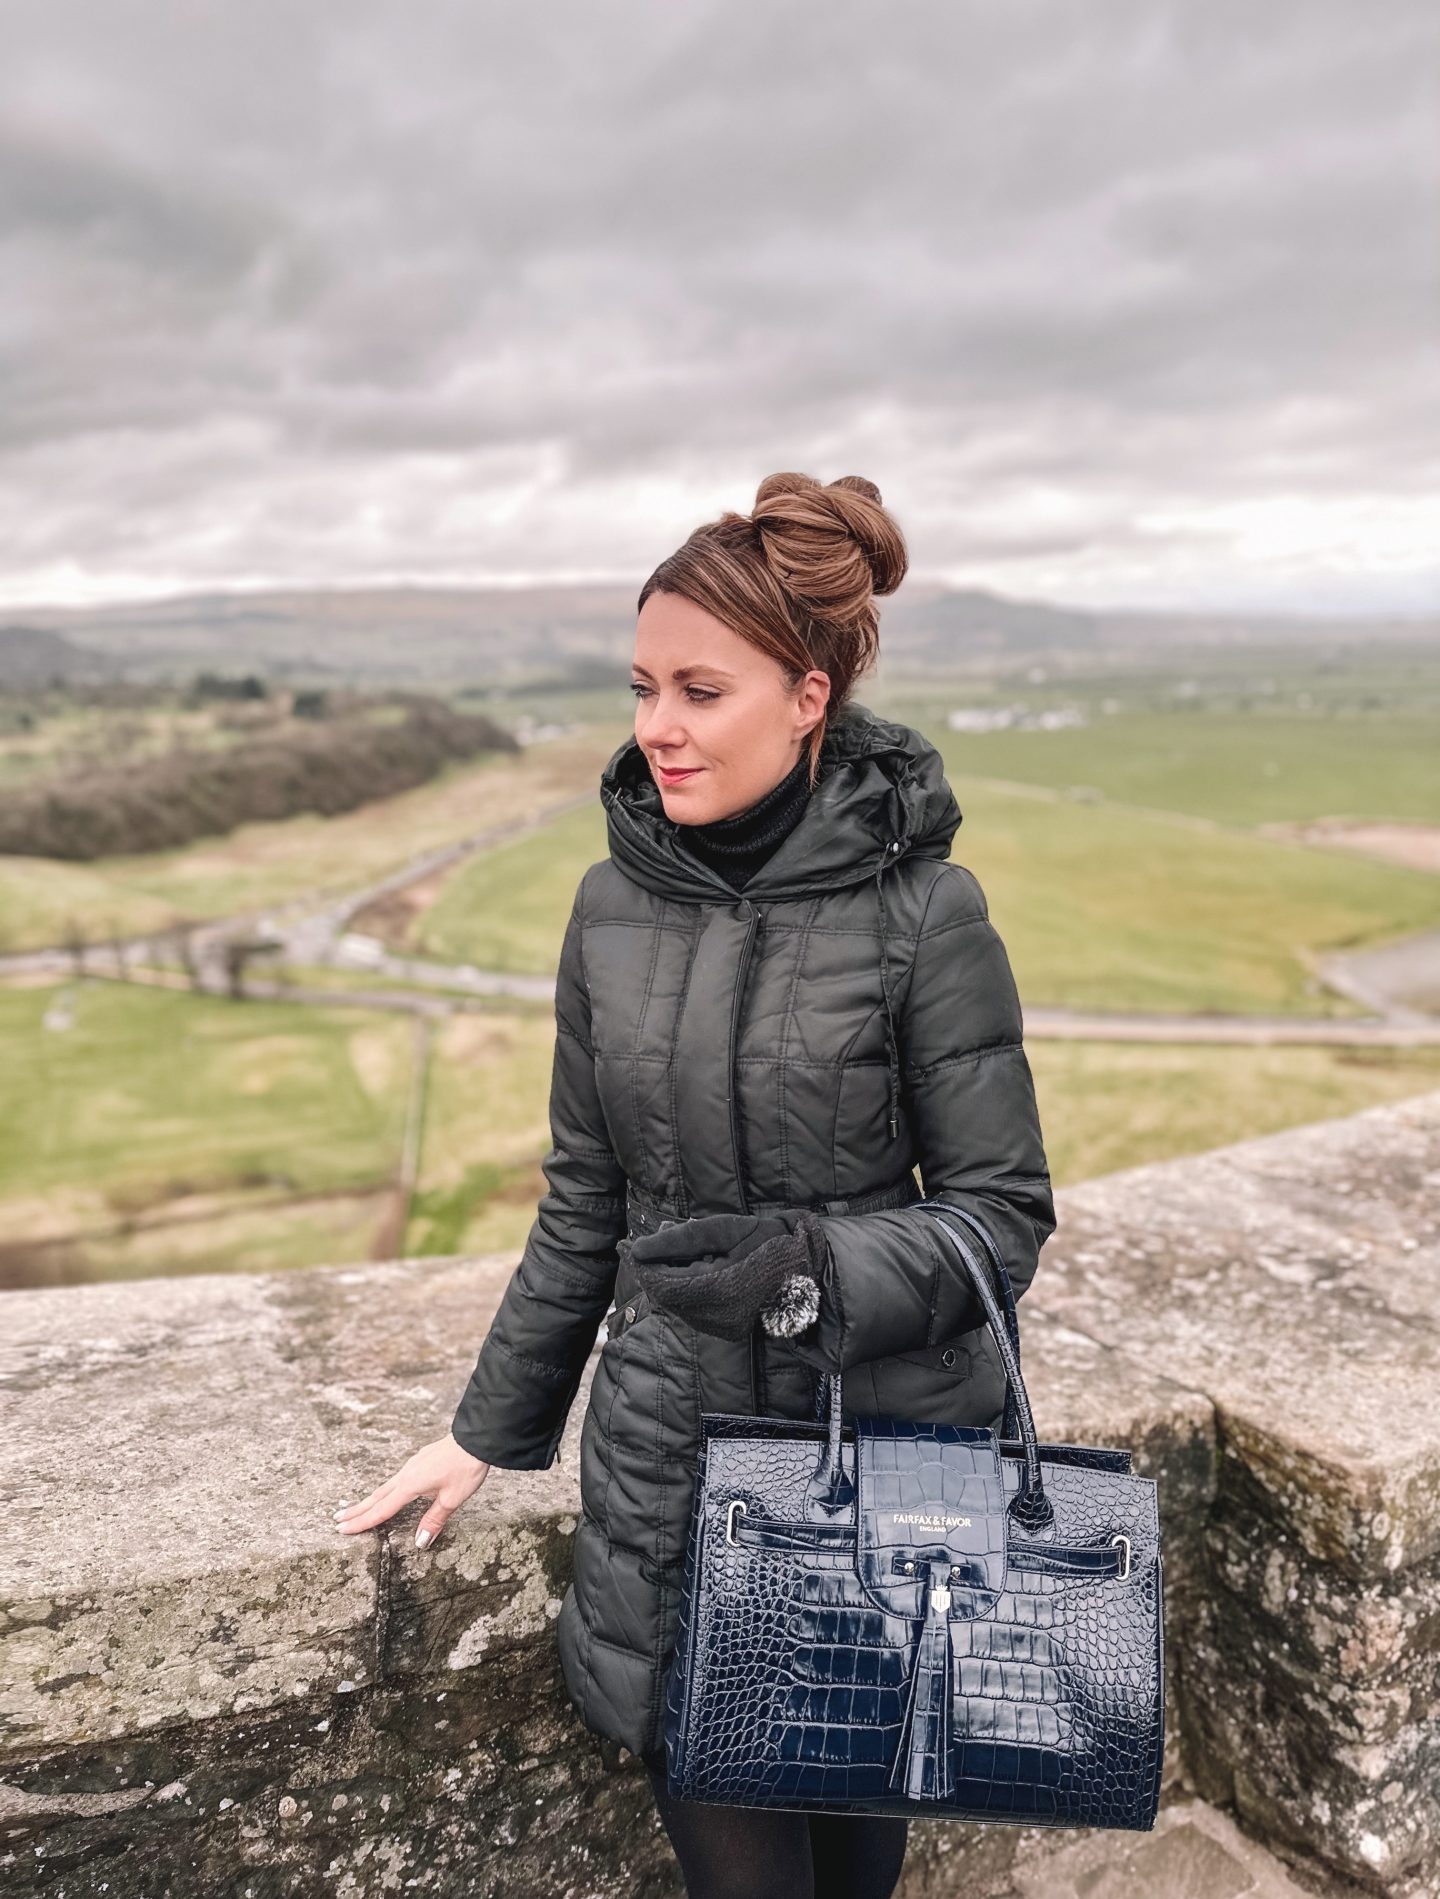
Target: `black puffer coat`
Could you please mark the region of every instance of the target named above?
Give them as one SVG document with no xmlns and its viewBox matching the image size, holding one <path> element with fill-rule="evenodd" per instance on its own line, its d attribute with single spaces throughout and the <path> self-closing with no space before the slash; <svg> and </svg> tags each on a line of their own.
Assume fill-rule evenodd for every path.
<svg viewBox="0 0 1440 1899">
<path fill-rule="evenodd" d="M 1003 1252 L 1017 1296 L 1027 1287 L 1056 1220 L 1016 988 L 977 879 L 947 857 L 961 815 L 936 750 L 918 733 L 852 704 L 826 736 L 819 778 L 800 820 L 739 895 L 685 849 L 634 740 L 617 749 L 600 778 L 611 854 L 583 875 L 559 960 L 547 1191 L 452 1426 L 461 1445 L 502 1468 L 550 1467 L 598 1329 L 615 1299 L 580 1438 L 582 1518 L 556 1636 L 567 1690 L 585 1726 L 639 1753 L 659 1750 L 702 1410 L 812 1417 L 819 1374 L 843 1370 L 846 1411 L 999 1427 L 1005 1394 L 999 1362 L 962 1268 L 933 1223 L 903 1209 L 921 1193 L 950 1199 L 984 1221 Z M 830 1251 L 817 1322 L 797 1338 L 726 1342 L 652 1309 L 617 1260 L 618 1240 L 691 1215 L 800 1208 L 820 1211 Z"/>
</svg>

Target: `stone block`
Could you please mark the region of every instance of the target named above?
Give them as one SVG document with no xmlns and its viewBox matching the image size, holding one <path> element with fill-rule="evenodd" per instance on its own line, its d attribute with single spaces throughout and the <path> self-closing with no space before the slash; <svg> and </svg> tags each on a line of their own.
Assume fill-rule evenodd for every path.
<svg viewBox="0 0 1440 1899">
<path fill-rule="evenodd" d="M 436 1260 L 36 1291 L 6 1297 L 0 1452 L 0 1887 L 62 1899 L 267 1899 L 282 1893 L 477 1890 L 495 1899 L 661 1899 L 682 1889 L 638 1763 L 584 1733 L 563 1695 L 553 1637 L 578 1522 L 577 1455 L 588 1377 L 550 1472 L 495 1471 L 429 1551 L 413 1547 L 419 1501 L 378 1531 L 341 1538 L 331 1518 L 445 1428 L 515 1262 Z M 1020 1310 L 1025 1373 L 1043 1438 L 1125 1446 L 1160 1488 L 1166 1571 L 1167 1757 L 1160 1820 L 1148 1836 L 917 1821 L 900 1898 L 1105 1899 L 1115 1889 L 1188 1899 L 1308 1893 L 1435 1899 L 1440 1532 L 1435 1336 L 1440 1302 L 1440 1095 L 1065 1190 L 1058 1229 Z M 1233 1805 L 1241 1832 L 1193 1792 Z"/>
<path fill-rule="evenodd" d="M 1079 1185 L 1060 1196 L 1060 1223 L 1025 1302 L 1207 1400 L 1213 1408 L 1218 1462 L 1203 1540 L 1203 1576 L 1186 1634 L 1182 1700 L 1187 1766 L 1203 1792 L 1233 1803 L 1254 1833 L 1315 1854 L 1371 1891 L 1397 1893 L 1440 1863 L 1440 1739 L 1435 1722 L 1440 1666 L 1440 1098 L 1432 1094 L 1173 1162 L 1126 1170 Z"/>
</svg>

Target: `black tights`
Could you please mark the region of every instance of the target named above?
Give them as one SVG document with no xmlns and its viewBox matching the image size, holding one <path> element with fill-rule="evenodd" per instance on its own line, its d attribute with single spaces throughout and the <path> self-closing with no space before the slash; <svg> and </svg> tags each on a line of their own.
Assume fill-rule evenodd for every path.
<svg viewBox="0 0 1440 1899">
<path fill-rule="evenodd" d="M 650 1779 L 660 1817 L 679 1860 L 688 1899 L 890 1899 L 899 1878 L 907 1846 L 908 1820 L 902 1816 L 829 1814 L 729 1806 L 673 1798 L 667 1790 L 664 1755 L 642 1757 Z"/>
</svg>

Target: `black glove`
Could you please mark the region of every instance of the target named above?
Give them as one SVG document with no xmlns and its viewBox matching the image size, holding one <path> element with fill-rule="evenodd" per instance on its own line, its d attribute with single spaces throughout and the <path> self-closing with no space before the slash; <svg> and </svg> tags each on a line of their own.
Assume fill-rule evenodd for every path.
<svg viewBox="0 0 1440 1899">
<path fill-rule="evenodd" d="M 775 1336 L 792 1336 L 817 1316 L 819 1283 L 828 1260 L 828 1246 L 818 1217 L 807 1210 L 774 1214 L 729 1214 L 704 1216 L 673 1224 L 620 1245 L 652 1305 L 682 1318 L 698 1330 L 731 1340 L 745 1339 L 759 1318 Z"/>
</svg>

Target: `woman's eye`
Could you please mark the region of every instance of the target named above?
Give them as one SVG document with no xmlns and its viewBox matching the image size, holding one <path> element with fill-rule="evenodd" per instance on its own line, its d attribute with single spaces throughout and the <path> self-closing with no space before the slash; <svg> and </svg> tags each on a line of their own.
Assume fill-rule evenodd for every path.
<svg viewBox="0 0 1440 1899">
<path fill-rule="evenodd" d="M 695 687 L 690 687 L 685 690 L 692 703 L 709 704 L 721 696 L 718 692 Z M 631 681 L 630 689 L 635 698 L 645 698 L 651 690 L 641 682 Z"/>
</svg>

